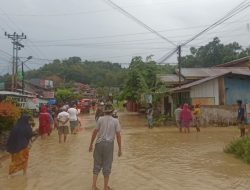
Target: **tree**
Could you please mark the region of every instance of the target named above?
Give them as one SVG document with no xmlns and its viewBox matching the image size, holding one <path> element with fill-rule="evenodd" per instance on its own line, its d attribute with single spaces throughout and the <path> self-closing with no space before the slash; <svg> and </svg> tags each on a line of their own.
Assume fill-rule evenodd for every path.
<svg viewBox="0 0 250 190">
<path fill-rule="evenodd" d="M 129 78 L 123 91 L 122 96 L 125 99 L 135 101 L 139 101 L 141 97 L 141 94 L 147 91 L 148 89 L 147 85 L 143 77 L 139 71 L 135 69 L 136 70 L 131 70 L 129 73 Z"/>
<path fill-rule="evenodd" d="M 187 55 L 183 57 L 182 58 L 182 66 L 185 67 L 209 67 L 213 66 L 227 62 L 244 57 L 248 55 L 247 51 L 242 48 L 237 42 L 230 43 L 226 45 L 222 44 L 217 36 L 210 42 L 204 46 L 202 46 L 197 49 L 195 47 L 191 47 L 190 50 L 191 55 Z"/>
<path fill-rule="evenodd" d="M 69 89 L 64 88 L 60 88 L 58 89 L 57 89 L 55 93 L 55 97 L 58 103 L 66 102 L 70 102 L 74 100 L 78 99 L 77 94 L 75 94 Z"/>
</svg>

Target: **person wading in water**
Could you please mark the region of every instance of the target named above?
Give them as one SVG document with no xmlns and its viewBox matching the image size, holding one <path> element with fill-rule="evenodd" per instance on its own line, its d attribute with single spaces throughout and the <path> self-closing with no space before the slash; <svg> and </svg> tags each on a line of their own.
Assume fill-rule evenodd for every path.
<svg viewBox="0 0 250 190">
<path fill-rule="evenodd" d="M 93 157 L 94 158 L 93 177 L 92 190 L 99 190 L 96 186 L 98 175 L 101 170 L 102 170 L 104 177 L 104 190 L 110 190 L 112 189 L 108 186 L 109 178 L 111 171 L 112 163 L 113 159 L 114 141 L 116 135 L 116 137 L 119 150 L 118 149 L 118 154 L 119 158 L 122 154 L 121 147 L 121 137 L 120 133 L 121 129 L 118 119 L 112 117 L 112 114 L 114 110 L 112 105 L 110 104 L 106 104 L 104 108 L 104 116 L 99 118 L 97 121 L 96 127 L 93 132 L 89 148 L 89 152 L 93 152 L 93 144 L 97 136 Z"/>
<path fill-rule="evenodd" d="M 238 113 L 237 120 L 238 126 L 240 130 L 240 137 L 244 137 L 245 135 L 245 122 L 244 124 L 245 118 L 245 110 L 242 105 L 242 101 L 240 100 L 237 101 L 238 107 Z"/>
</svg>

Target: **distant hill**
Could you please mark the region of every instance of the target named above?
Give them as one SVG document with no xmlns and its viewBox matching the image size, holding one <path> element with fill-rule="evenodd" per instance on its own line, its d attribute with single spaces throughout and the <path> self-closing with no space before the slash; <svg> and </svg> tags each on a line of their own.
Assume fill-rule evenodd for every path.
<svg viewBox="0 0 250 190">
<path fill-rule="evenodd" d="M 93 87 L 108 86 L 112 86 L 119 87 L 123 85 L 126 78 L 127 73 L 125 68 L 122 68 L 119 64 L 115 63 L 100 61 L 95 62 L 91 61 L 83 61 L 78 57 L 71 57 L 62 61 L 58 60 L 54 60 L 52 63 L 44 65 L 44 66 L 36 70 L 28 71 L 25 75 L 26 80 L 33 78 L 49 79 L 59 83 L 67 83 L 73 81 L 91 85 Z"/>
</svg>

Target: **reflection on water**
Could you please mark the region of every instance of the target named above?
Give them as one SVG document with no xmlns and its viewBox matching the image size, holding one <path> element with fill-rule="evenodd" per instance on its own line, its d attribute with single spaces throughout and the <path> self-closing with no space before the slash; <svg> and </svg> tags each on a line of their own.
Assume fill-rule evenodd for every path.
<svg viewBox="0 0 250 190">
<path fill-rule="evenodd" d="M 223 153 L 223 147 L 232 139 L 238 136 L 238 130 L 235 128 L 202 128 L 202 133 L 196 133 L 194 129 L 191 134 L 180 134 L 175 127 L 167 127 L 148 129 L 144 117 L 133 114 L 121 114 L 120 119 L 123 129 L 122 133 L 123 149 L 123 156 L 118 158 L 115 151 L 112 175 L 110 181 L 113 188 L 119 190 L 199 190 L 227 190 L 231 189 L 240 190 L 245 190 L 250 189 L 250 166 L 237 159 L 232 156 Z M 8 161 L 5 161 L 0 169 L 0 190 L 42 190 L 46 189 L 51 190 L 57 189 L 64 190 L 86 190 L 91 189 L 92 169 L 92 156 L 88 151 L 88 147 L 91 134 L 91 129 L 82 130 L 78 135 L 71 135 L 68 142 L 64 144 L 58 144 L 58 139 L 55 131 L 45 142 L 39 139 L 33 144 L 30 155 L 28 174 L 25 178 L 19 173 L 11 179 L 7 179 Z M 94 126 L 94 115 L 84 116 L 83 117 L 85 127 Z M 103 180 L 101 175 L 97 185 L 102 188 Z"/>
</svg>

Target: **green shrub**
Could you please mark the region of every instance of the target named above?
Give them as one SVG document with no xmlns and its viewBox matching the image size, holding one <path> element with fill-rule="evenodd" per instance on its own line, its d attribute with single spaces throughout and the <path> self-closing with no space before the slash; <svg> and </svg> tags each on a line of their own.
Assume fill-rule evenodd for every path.
<svg viewBox="0 0 250 190">
<path fill-rule="evenodd" d="M 250 140 L 248 137 L 248 140 L 245 144 L 244 146 L 245 152 L 243 156 L 243 160 L 247 162 L 248 163 L 250 163 Z"/>
<path fill-rule="evenodd" d="M 155 116 L 153 122 L 153 126 L 156 127 L 163 125 L 165 125 L 165 124 L 170 118 L 168 116 L 164 115 L 158 115 L 160 116 Z"/>
<path fill-rule="evenodd" d="M 225 147 L 224 152 L 232 154 L 234 154 L 238 157 L 245 161 L 246 162 L 250 164 L 250 138 L 248 137 L 244 137 L 246 138 L 236 139 L 231 142 Z"/>
</svg>

